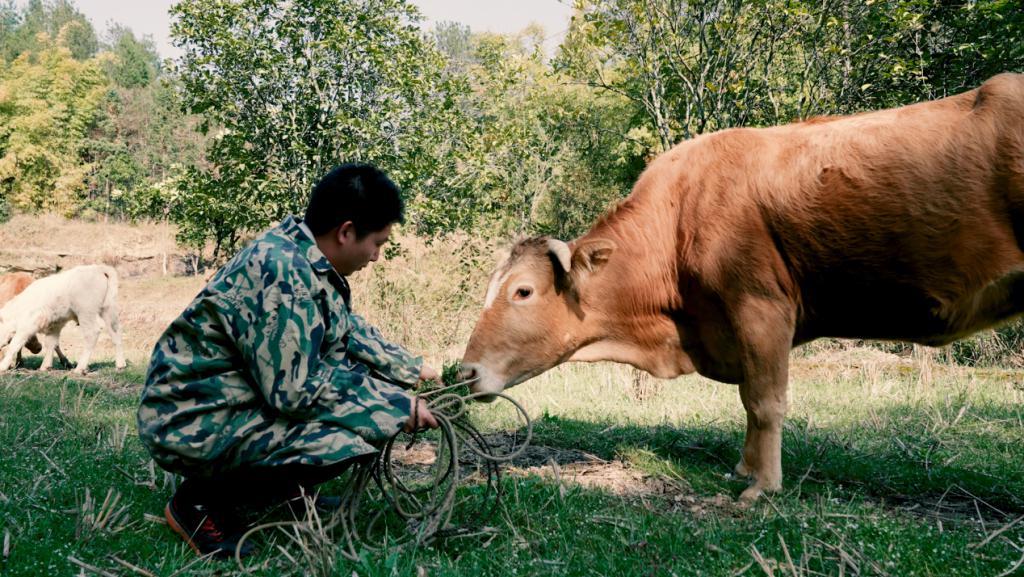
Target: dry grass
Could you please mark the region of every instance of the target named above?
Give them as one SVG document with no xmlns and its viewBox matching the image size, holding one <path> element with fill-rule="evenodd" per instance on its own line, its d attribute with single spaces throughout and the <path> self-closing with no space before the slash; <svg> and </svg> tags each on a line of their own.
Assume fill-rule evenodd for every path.
<svg viewBox="0 0 1024 577">
<path fill-rule="evenodd" d="M 90 491 L 87 487 L 76 511 L 77 517 L 75 535 L 78 540 L 87 541 L 104 534 L 115 533 L 125 530 L 130 524 L 127 504 L 122 503 L 122 494 L 112 488 L 108 489 L 104 499 L 101 503 L 91 495 Z"/>
<path fill-rule="evenodd" d="M 71 221 L 52 215 L 19 215 L 0 226 L 0 247 L 15 247 L 0 250 L 0 271 L 14 269 L 29 270 L 40 276 L 80 264 L 105 263 L 115 267 L 120 275 L 119 308 L 128 363 L 145 364 L 159 335 L 203 287 L 204 278 L 183 273 L 185 256 L 174 244 L 174 228 L 162 223 L 133 224 Z M 472 327 L 490 267 L 495 261 L 492 243 L 457 237 L 428 244 L 419 238 L 402 236 L 397 239 L 397 254 L 352 277 L 355 310 L 382 329 L 385 334 L 438 366 L 461 356 L 462 348 Z M 70 323 L 61 334 L 61 347 L 74 363 L 82 343 L 78 327 Z M 104 331 L 94 352 L 94 363 L 113 359 L 113 345 Z M 166 254 L 171 262 L 164 275 L 163 259 Z"/>
<path fill-rule="evenodd" d="M 122 276 L 130 276 L 162 273 L 165 265 L 169 273 L 181 272 L 183 267 L 179 262 L 186 256 L 174 241 L 175 227 L 166 223 L 156 222 L 133 225 L 121 223 L 90 222 L 70 220 L 54 215 L 18 215 L 0 226 L 0 271 L 10 268 L 35 272 L 40 276 L 62 269 L 81 264 L 102 263 L 117 267 Z"/>
<path fill-rule="evenodd" d="M 400 236 L 397 240 L 399 253 L 350 278 L 353 290 L 354 309 L 381 329 L 388 337 L 425 356 L 439 368 L 442 363 L 460 358 L 481 307 L 489 273 L 497 263 L 501 244 L 462 236 L 456 236 L 428 243 L 416 237 Z"/>
</svg>

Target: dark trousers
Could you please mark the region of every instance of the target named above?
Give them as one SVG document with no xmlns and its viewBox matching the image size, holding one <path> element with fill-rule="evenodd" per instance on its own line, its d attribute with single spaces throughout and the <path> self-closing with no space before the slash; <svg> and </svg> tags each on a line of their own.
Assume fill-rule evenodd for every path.
<svg viewBox="0 0 1024 577">
<path fill-rule="evenodd" d="M 353 464 L 370 460 L 374 455 L 368 455 L 325 466 L 294 465 L 266 468 L 250 468 L 237 470 L 208 477 L 188 476 L 178 488 L 175 497 L 191 503 L 198 503 L 220 509 L 240 507 L 259 507 L 272 505 L 304 494 L 314 494 L 316 486 L 340 476 Z"/>
</svg>

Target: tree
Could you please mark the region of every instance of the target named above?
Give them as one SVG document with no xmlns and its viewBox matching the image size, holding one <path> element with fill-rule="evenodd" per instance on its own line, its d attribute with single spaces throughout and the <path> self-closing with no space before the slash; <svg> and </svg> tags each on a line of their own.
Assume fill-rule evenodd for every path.
<svg viewBox="0 0 1024 577">
<path fill-rule="evenodd" d="M 98 47 L 98 41 L 91 24 L 74 6 L 70 0 L 30 0 L 23 11 L 19 12 L 11 1 L 0 7 L 0 52 L 3 60 L 10 62 L 23 53 L 39 53 L 48 48 L 51 41 L 58 39 L 70 52 L 75 60 L 87 60 L 96 54 Z"/>
<path fill-rule="evenodd" d="M 303 207 L 313 184 L 336 163 L 353 160 L 372 162 L 385 169 L 408 194 L 445 200 L 457 195 L 458 183 L 451 182 L 455 160 L 448 154 L 453 134 L 461 134 L 452 85 L 445 76 L 443 58 L 415 27 L 419 14 L 406 0 L 360 0 L 341 2 L 330 0 L 184 0 L 173 8 L 176 21 L 171 31 L 183 53 L 179 70 L 187 109 L 204 116 L 203 128 L 215 134 L 206 153 L 214 168 L 193 167 L 182 180 L 181 193 L 192 206 L 177 215 L 184 240 L 200 247 L 207 239 L 214 241 L 216 255 L 233 247 L 244 232 L 253 231 Z"/>
<path fill-rule="evenodd" d="M 473 41 L 471 29 L 467 26 L 456 22 L 445 21 L 437 23 L 431 33 L 434 42 L 445 58 L 449 65 L 460 71 L 464 71 L 467 66 L 476 62 L 473 56 Z"/>
<path fill-rule="evenodd" d="M 558 67 L 587 85 L 628 97 L 646 116 L 645 128 L 657 136 L 656 153 L 682 139 L 726 127 L 773 125 L 815 116 L 889 107 L 947 95 L 974 87 L 994 73 L 1024 67 L 1024 15 L 1017 2 L 998 0 L 951 2 L 940 0 L 880 0 L 869 2 L 847 0 L 577 0 L 577 14 L 558 61 Z"/>
<path fill-rule="evenodd" d="M 539 29 L 529 28 L 517 35 L 480 34 L 472 37 L 472 54 L 465 59 L 467 76 L 471 79 L 472 94 L 464 106 L 475 127 L 468 138 L 462 169 L 473 188 L 474 207 L 484 225 L 501 234 L 546 233 L 564 237 L 579 234 L 613 201 L 625 195 L 643 165 L 643 151 L 621 146 L 634 118 L 627 101 L 615 94 L 597 94 L 594 90 L 568 82 L 567 78 L 551 70 L 544 58 Z"/>
<path fill-rule="evenodd" d="M 55 44 L 39 53 L 27 53 L 0 69 L 0 194 L 14 207 L 26 210 L 44 209 L 71 212 L 75 210 L 90 167 L 82 162 L 81 154 L 86 135 L 95 120 L 97 111 L 106 89 L 105 78 L 96 60 L 78 61 L 66 45 Z"/>
<path fill-rule="evenodd" d="M 594 87 L 627 97 L 643 110 L 657 139 L 656 152 L 666 150 L 680 139 L 722 128 L 774 120 L 778 113 L 770 104 L 772 69 L 780 57 L 780 47 L 789 30 L 785 11 L 775 1 L 711 0 L 577 0 L 575 17 L 558 62 L 559 68 Z"/>
<path fill-rule="evenodd" d="M 113 81 L 120 87 L 131 88 L 147 86 L 156 79 L 160 71 L 160 59 L 152 40 L 148 38 L 141 40 L 136 39 L 132 31 L 124 26 L 114 24 L 110 29 L 109 34 L 110 40 L 107 49 L 114 57 L 107 60 L 104 68 Z"/>
</svg>

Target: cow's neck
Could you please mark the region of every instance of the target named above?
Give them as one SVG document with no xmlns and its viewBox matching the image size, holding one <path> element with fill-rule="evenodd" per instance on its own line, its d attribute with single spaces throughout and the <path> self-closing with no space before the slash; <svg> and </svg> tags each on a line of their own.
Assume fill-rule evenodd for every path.
<svg viewBox="0 0 1024 577">
<path fill-rule="evenodd" d="M 617 248 L 606 265 L 582 284 L 580 297 L 584 314 L 577 332 L 576 349 L 569 361 L 612 361 L 630 364 L 660 377 L 672 377 L 693 371 L 693 366 L 681 349 L 678 330 L 669 315 L 681 306 L 677 269 L 676 243 L 677 218 L 667 206 L 664 211 L 656 202 L 638 202 L 633 196 L 603 219 L 589 232 L 575 241 L 576 245 L 589 240 L 605 239 L 613 241 Z"/>
</svg>

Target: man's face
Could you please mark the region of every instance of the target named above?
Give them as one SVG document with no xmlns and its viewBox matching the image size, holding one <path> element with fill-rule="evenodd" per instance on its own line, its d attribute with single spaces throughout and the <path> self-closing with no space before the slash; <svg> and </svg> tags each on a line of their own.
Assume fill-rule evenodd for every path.
<svg viewBox="0 0 1024 577">
<path fill-rule="evenodd" d="M 389 241 L 392 228 L 390 224 L 381 230 L 369 233 L 359 239 L 354 226 L 348 221 L 337 230 L 337 250 L 330 260 L 335 269 L 342 275 L 350 275 L 360 270 L 370 263 L 378 260 L 381 248 Z"/>
</svg>

